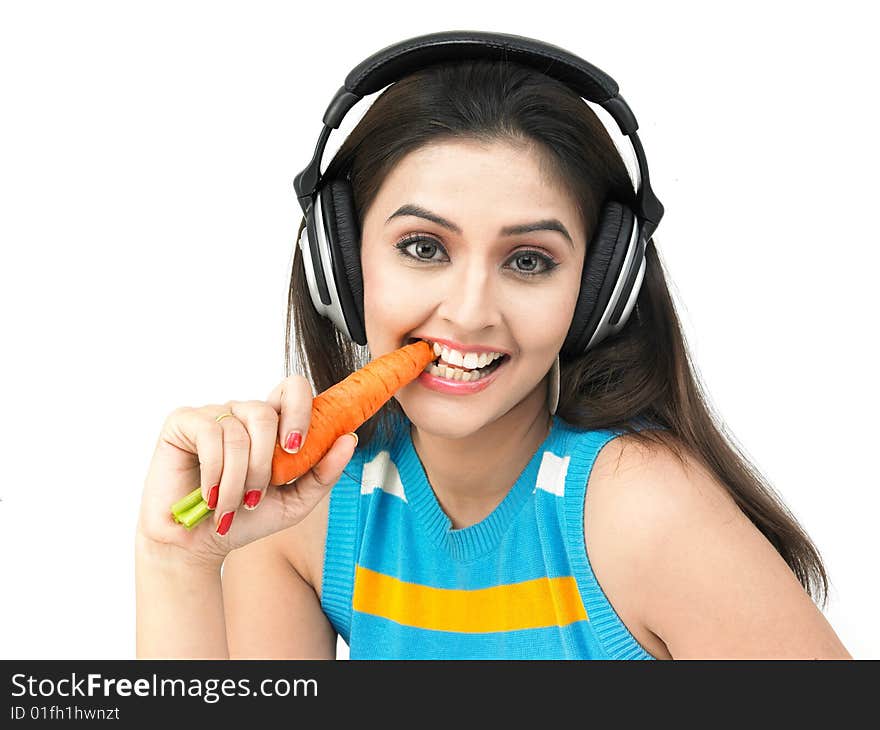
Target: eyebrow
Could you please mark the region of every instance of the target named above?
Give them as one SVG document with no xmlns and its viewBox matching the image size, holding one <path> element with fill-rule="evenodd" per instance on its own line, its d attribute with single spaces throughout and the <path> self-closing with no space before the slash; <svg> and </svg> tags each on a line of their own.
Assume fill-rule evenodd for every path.
<svg viewBox="0 0 880 730">
<path fill-rule="evenodd" d="M 505 227 L 500 230 L 500 235 L 506 236 L 527 233 L 542 230 L 556 231 L 562 234 L 567 240 L 570 247 L 574 248 L 572 237 L 562 223 L 556 219 L 547 219 L 530 223 L 514 225 Z M 396 217 L 403 216 L 414 216 L 428 220 L 461 236 L 462 232 L 460 227 L 440 216 L 417 205 L 411 204 L 404 204 L 386 220 L 386 224 Z"/>
</svg>

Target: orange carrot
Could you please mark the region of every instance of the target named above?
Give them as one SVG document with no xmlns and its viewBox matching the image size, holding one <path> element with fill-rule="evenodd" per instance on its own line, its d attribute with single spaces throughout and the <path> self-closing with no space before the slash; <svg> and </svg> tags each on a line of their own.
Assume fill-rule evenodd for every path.
<svg viewBox="0 0 880 730">
<path fill-rule="evenodd" d="M 378 411 L 397 391 L 417 378 L 429 363 L 436 359 L 432 346 L 424 341 L 418 341 L 395 350 L 372 361 L 315 397 L 312 404 L 311 421 L 302 449 L 293 455 L 285 451 L 276 440 L 269 485 L 283 485 L 304 474 L 323 458 L 338 437 L 355 430 Z"/>
<path fill-rule="evenodd" d="M 417 341 L 376 359 L 313 399 L 311 421 L 304 447 L 295 454 L 289 454 L 276 442 L 272 462 L 270 485 L 285 485 L 305 473 L 321 460 L 339 436 L 354 431 L 378 410 L 398 390 L 418 377 L 428 363 L 436 359 L 431 346 L 423 341 Z M 190 530 L 209 517 L 210 510 L 201 495 L 201 487 L 196 487 L 193 491 L 171 506 L 171 515 L 175 521 Z"/>
</svg>

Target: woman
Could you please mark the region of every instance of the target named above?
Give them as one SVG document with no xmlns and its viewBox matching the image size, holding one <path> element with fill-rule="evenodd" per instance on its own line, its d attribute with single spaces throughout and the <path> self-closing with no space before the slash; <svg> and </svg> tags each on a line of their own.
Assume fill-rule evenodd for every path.
<svg viewBox="0 0 880 730">
<path fill-rule="evenodd" d="M 337 633 L 350 644 L 351 657 L 444 658 L 851 658 L 813 600 L 827 593 L 827 579 L 818 551 L 785 507 L 716 426 L 694 376 L 656 249 L 649 241 L 644 278 L 634 312 L 620 332 L 573 358 L 562 351 L 578 298 L 586 253 L 606 200 L 635 206 L 632 185 L 606 129 L 577 94 L 552 78 L 515 63 L 475 61 L 441 64 L 414 73 L 387 87 L 343 144 L 323 175 L 350 178 L 358 220 L 366 348 L 347 341 L 311 304 L 300 250 L 295 255 L 289 297 L 287 352 L 293 318 L 301 375 L 290 375 L 263 401 L 177 409 L 165 422 L 145 486 L 137 538 L 138 656 L 334 658 Z M 313 397 L 367 361 L 415 340 L 428 340 L 445 364 L 401 389 L 353 438 L 341 437 L 318 466 L 290 487 L 267 487 L 275 438 L 290 451 L 303 446 Z M 167 507 L 200 482 L 214 518 L 190 532 L 167 522 Z M 558 397 L 550 381 L 557 358 L 561 373 Z M 542 222 L 512 235 L 506 227 Z"/>
</svg>

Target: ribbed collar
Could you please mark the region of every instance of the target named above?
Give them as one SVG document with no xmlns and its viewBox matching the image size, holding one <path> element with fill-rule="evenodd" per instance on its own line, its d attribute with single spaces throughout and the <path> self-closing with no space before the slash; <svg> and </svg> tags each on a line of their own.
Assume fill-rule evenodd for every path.
<svg viewBox="0 0 880 730">
<path fill-rule="evenodd" d="M 562 426 L 561 421 L 554 414 L 548 435 L 538 448 L 502 502 L 482 521 L 461 529 L 453 529 L 451 520 L 442 509 L 428 480 L 423 466 L 414 447 L 409 419 L 404 419 L 398 429 L 391 455 L 397 466 L 407 501 L 430 538 L 437 547 L 447 552 L 452 559 L 465 562 L 478 558 L 496 548 L 508 527 L 533 492 L 544 451 L 555 441 Z"/>
</svg>

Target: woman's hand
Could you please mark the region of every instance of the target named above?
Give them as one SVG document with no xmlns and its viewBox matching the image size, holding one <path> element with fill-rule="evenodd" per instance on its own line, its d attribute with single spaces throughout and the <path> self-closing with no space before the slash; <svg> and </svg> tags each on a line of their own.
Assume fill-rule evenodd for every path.
<svg viewBox="0 0 880 730">
<path fill-rule="evenodd" d="M 218 569 L 228 552 L 300 522 L 332 488 L 350 460 L 357 444 L 355 435 L 341 435 L 321 461 L 291 484 L 268 487 L 276 438 L 283 447 L 289 432 L 300 431 L 303 443 L 309 430 L 313 397 L 312 387 L 304 376 L 294 375 L 283 380 L 269 395 L 267 401 L 230 401 L 223 405 L 177 408 L 168 416 L 162 428 L 144 485 L 137 530 L 138 550 L 148 550 L 155 556 Z M 203 497 L 215 511 L 190 531 L 173 519 L 169 507 L 200 485 Z M 217 421 L 218 416 L 231 411 L 233 415 Z"/>
</svg>

